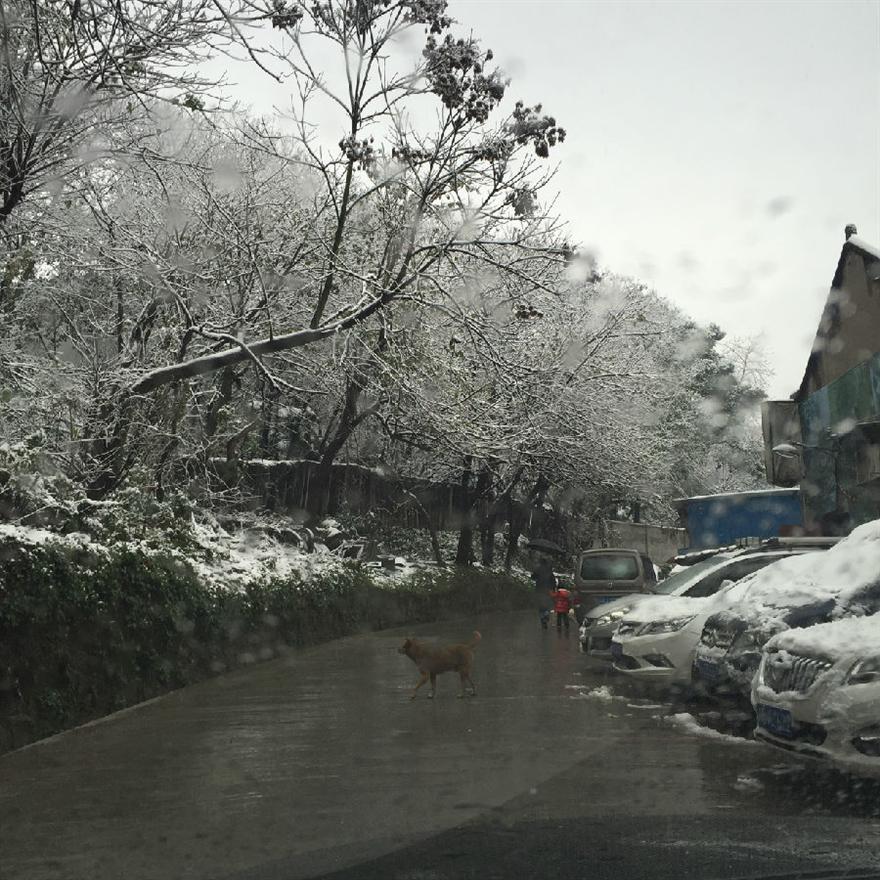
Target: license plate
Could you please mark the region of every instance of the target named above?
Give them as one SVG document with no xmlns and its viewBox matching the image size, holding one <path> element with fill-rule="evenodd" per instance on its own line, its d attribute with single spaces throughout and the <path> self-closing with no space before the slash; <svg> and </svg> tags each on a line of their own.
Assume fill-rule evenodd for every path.
<svg viewBox="0 0 880 880">
<path fill-rule="evenodd" d="M 793 719 L 789 710 L 763 704 L 758 704 L 756 713 L 758 725 L 763 728 L 769 733 L 787 738 L 791 738 L 793 734 Z"/>
<path fill-rule="evenodd" d="M 698 658 L 695 663 L 696 670 L 699 676 L 709 681 L 718 681 L 721 677 L 721 671 L 718 664 L 709 660 Z"/>
<path fill-rule="evenodd" d="M 620 659 L 623 655 L 623 647 L 619 642 L 611 641 L 610 651 L 612 658 L 616 659 Z"/>
<path fill-rule="evenodd" d="M 614 601 L 620 597 L 614 596 L 603 596 L 598 598 L 597 604 L 602 604 Z"/>
</svg>

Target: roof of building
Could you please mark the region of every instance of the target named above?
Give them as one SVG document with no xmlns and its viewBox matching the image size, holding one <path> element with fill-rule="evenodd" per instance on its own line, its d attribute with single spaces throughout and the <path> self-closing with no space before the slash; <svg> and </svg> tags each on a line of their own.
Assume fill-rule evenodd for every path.
<svg viewBox="0 0 880 880">
<path fill-rule="evenodd" d="M 797 496 L 800 490 L 796 487 L 794 488 L 777 488 L 754 490 L 748 490 L 733 492 L 687 497 L 678 499 L 674 499 L 672 503 L 677 507 L 682 506 L 690 502 L 740 498 L 761 496 L 772 497 L 778 497 Z"/>
<path fill-rule="evenodd" d="M 843 244 L 833 280 L 831 286 L 832 289 L 838 288 L 842 281 L 844 261 L 847 254 L 851 251 L 855 250 L 863 255 L 875 260 L 880 260 L 880 249 L 867 242 L 856 234 L 852 234 Z"/>
<path fill-rule="evenodd" d="M 805 397 L 809 379 L 816 363 L 818 352 L 822 350 L 823 346 L 821 342 L 825 334 L 823 328 L 829 325 L 830 310 L 836 305 L 831 301 L 831 293 L 839 289 L 843 281 L 843 275 L 846 257 L 852 252 L 856 252 L 870 259 L 880 261 L 880 248 L 874 246 L 853 233 L 847 238 L 842 247 L 839 258 L 829 292 L 829 296 L 822 313 L 811 350 L 799 388 L 791 395 L 791 399 L 798 401 Z"/>
</svg>

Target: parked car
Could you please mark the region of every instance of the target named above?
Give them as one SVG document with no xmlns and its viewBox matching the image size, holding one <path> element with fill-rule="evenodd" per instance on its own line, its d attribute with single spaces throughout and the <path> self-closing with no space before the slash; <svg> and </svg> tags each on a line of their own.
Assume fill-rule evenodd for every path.
<svg viewBox="0 0 880 880">
<path fill-rule="evenodd" d="M 584 615 L 580 631 L 581 650 L 591 656 L 606 659 L 611 658 L 611 641 L 621 619 L 630 614 L 651 595 L 706 597 L 716 593 L 724 581 L 734 582 L 780 558 L 779 548 L 789 549 L 799 545 L 780 544 L 779 538 L 755 546 L 739 548 L 725 548 L 713 554 L 703 554 L 699 560 L 691 565 L 681 567 L 667 578 L 651 586 L 650 594 L 630 594 L 616 600 L 594 607 Z"/>
<path fill-rule="evenodd" d="M 577 558 L 574 571 L 574 585 L 581 617 L 594 607 L 632 594 L 651 593 L 657 582 L 654 564 L 648 556 L 636 550 L 624 548 L 604 548 L 582 552 Z"/>
<path fill-rule="evenodd" d="M 862 525 L 818 558 L 794 558 L 754 577 L 754 584 L 742 602 L 730 605 L 707 619 L 695 654 L 694 684 L 702 690 L 721 696 L 749 699 L 753 679 L 760 663 L 763 648 L 773 635 L 788 629 L 809 627 L 831 620 L 874 613 L 880 606 L 880 520 Z"/>
<path fill-rule="evenodd" d="M 615 668 L 634 678 L 666 685 L 690 686 L 695 650 L 707 619 L 722 609 L 738 602 L 748 595 L 751 586 L 761 574 L 825 548 L 827 544 L 794 540 L 775 539 L 767 545 L 778 549 L 756 548 L 754 552 L 747 552 L 720 567 L 709 582 L 712 591 L 705 596 L 658 596 L 640 603 L 620 620 L 611 644 L 612 658 Z"/>
<path fill-rule="evenodd" d="M 872 775 L 880 775 L 880 616 L 845 619 L 802 629 L 788 630 L 773 637 L 763 649 L 761 663 L 750 694 L 757 718 L 756 738 L 775 747 L 808 757 L 829 760 L 847 770 Z"/>
</svg>

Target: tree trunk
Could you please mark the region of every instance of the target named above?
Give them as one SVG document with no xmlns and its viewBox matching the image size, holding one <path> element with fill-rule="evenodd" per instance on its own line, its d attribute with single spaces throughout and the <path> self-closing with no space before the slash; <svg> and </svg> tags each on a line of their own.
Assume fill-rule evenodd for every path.
<svg viewBox="0 0 880 880">
<path fill-rule="evenodd" d="M 508 539 L 505 557 L 505 570 L 510 570 L 516 557 L 518 549 L 518 542 L 527 524 L 527 518 L 525 514 L 525 507 L 521 502 L 515 501 L 509 493 L 507 499 Z"/>
<path fill-rule="evenodd" d="M 369 409 L 358 414 L 358 405 L 363 389 L 362 383 L 354 379 L 347 380 L 339 421 L 331 438 L 325 435 L 325 440 L 320 451 L 321 456 L 316 473 L 318 508 L 314 513 L 329 513 L 332 507 L 332 469 L 336 458 L 363 419 L 370 414 Z"/>
<path fill-rule="evenodd" d="M 460 484 L 461 494 L 459 509 L 461 516 L 460 530 L 456 558 L 456 564 L 469 566 L 473 564 L 473 528 L 471 518 L 470 485 L 472 474 L 472 457 L 466 456 Z"/>
<path fill-rule="evenodd" d="M 493 481 L 493 474 L 490 464 L 484 464 L 480 471 L 472 495 L 467 489 L 472 473 L 472 463 L 470 457 L 468 457 L 462 481 L 465 508 L 463 512 L 457 557 L 456 562 L 460 564 L 472 565 L 475 560 L 473 549 L 473 538 L 476 525 L 476 517 L 477 506 L 486 500 L 491 492 Z M 485 560 L 486 551 L 481 526 L 481 539 L 482 555 Z"/>
<path fill-rule="evenodd" d="M 129 398 L 125 398 L 116 406 L 111 402 L 106 402 L 98 407 L 92 423 L 91 433 L 94 438 L 87 446 L 86 450 L 88 458 L 87 469 L 92 472 L 86 483 L 86 496 L 92 500 L 101 500 L 120 485 L 133 462 L 133 456 L 128 449 L 129 432 L 132 421 L 134 402 Z"/>
<path fill-rule="evenodd" d="M 205 425 L 204 429 L 205 437 L 210 440 L 214 437 L 219 427 L 221 410 L 231 401 L 238 378 L 233 368 L 226 368 L 220 375 L 219 387 L 209 405 L 205 418 Z"/>
<path fill-rule="evenodd" d="M 438 566 L 445 567 L 445 562 L 439 540 L 438 534 L 431 517 L 427 510 L 417 496 L 411 490 L 403 489 L 403 494 L 410 498 L 421 514 L 430 539 L 434 558 Z"/>
<path fill-rule="evenodd" d="M 497 526 L 497 513 L 494 505 L 489 505 L 489 509 L 486 514 L 481 524 L 481 536 L 482 564 L 487 567 L 494 565 L 495 537 Z"/>
<path fill-rule="evenodd" d="M 498 529 L 499 518 L 503 521 L 503 510 L 504 494 L 499 500 L 494 489 L 492 489 L 483 503 L 483 513 L 480 530 L 481 534 L 482 564 L 490 568 L 495 562 L 495 539 Z M 515 478 L 505 491 L 511 491 L 517 478 Z"/>
</svg>

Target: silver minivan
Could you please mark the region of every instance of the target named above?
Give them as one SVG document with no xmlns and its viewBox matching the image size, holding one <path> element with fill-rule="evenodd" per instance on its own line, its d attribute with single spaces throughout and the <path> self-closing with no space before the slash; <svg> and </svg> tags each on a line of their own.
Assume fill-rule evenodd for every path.
<svg viewBox="0 0 880 880">
<path fill-rule="evenodd" d="M 654 564 L 647 555 L 636 550 L 623 548 L 603 548 L 581 552 L 576 561 L 574 575 L 574 588 L 579 600 L 578 613 L 579 618 L 597 605 L 636 593 L 650 593 L 654 591 L 657 581 Z"/>
</svg>

